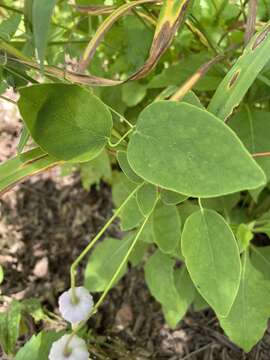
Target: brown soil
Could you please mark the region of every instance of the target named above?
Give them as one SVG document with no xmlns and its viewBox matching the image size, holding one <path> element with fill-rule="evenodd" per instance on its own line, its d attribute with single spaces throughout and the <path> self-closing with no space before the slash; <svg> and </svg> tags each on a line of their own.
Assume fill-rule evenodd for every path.
<svg viewBox="0 0 270 360">
<path fill-rule="evenodd" d="M 57 311 L 57 298 L 62 291 L 69 287 L 69 265 L 112 213 L 112 207 L 110 190 L 107 185 L 101 184 L 100 188 L 94 188 L 88 193 L 82 189 L 78 176 L 61 177 L 57 168 L 44 175 L 40 175 L 26 181 L 3 196 L 0 202 L 0 263 L 5 267 L 5 280 L 1 288 L 2 295 L 0 306 L 6 306 L 13 298 L 20 299 L 31 297 L 40 298 L 47 309 Z M 261 342 L 249 354 L 245 354 L 228 340 L 220 328 L 212 311 L 190 312 L 175 330 L 170 330 L 165 324 L 159 306 L 151 296 L 145 284 L 142 268 L 128 270 L 127 274 L 111 292 L 100 310 L 90 322 L 92 336 L 91 359 L 142 360 L 146 359 L 195 360 L 238 360 L 242 359 L 265 360 L 270 359 L 270 333 L 267 332 Z M 18 137 L 20 127 L 16 113 L 8 113 L 11 109 L 4 104 L 0 117 L 0 161 L 15 154 L 14 139 Z M 110 228 L 107 234 L 114 236 L 120 236 L 116 222 Z M 4 120 L 8 114 L 8 121 Z"/>
</svg>

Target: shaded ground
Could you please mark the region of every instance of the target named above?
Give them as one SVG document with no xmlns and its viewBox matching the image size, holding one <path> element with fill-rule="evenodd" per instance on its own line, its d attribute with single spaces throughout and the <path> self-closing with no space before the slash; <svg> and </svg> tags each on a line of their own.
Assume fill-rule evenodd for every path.
<svg viewBox="0 0 270 360">
<path fill-rule="evenodd" d="M 110 190 L 104 183 L 99 189 L 93 188 L 89 194 L 83 190 L 77 177 L 61 178 L 57 168 L 44 175 L 38 176 L 25 182 L 5 195 L 0 202 L 0 263 L 5 267 L 5 280 L 1 288 L 2 296 L 0 307 L 9 302 L 11 298 L 21 299 L 28 297 L 41 298 L 44 305 L 51 310 L 56 309 L 57 296 L 69 286 L 68 266 L 112 213 Z M 230 342 L 223 334 L 213 313 L 209 310 L 196 313 L 189 312 L 176 330 L 170 330 L 165 324 L 158 304 L 153 300 L 145 286 L 142 269 L 131 269 L 111 293 L 98 313 L 91 321 L 93 332 L 92 359 L 134 360 L 155 359 L 183 360 L 188 359 L 197 360 L 241 360 L 245 359 L 266 360 L 270 359 L 270 332 L 266 333 L 262 341 L 247 355 Z M 0 114 L 0 160 L 13 155 L 15 150 L 14 140 L 20 130 L 16 114 L 12 114 L 16 121 L 4 121 L 5 112 Z M 116 223 L 110 227 L 108 234 L 114 236 L 120 235 Z"/>
</svg>

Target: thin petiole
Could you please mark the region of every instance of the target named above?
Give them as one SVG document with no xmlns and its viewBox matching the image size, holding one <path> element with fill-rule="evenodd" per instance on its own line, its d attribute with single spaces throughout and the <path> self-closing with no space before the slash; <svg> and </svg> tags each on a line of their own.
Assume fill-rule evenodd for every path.
<svg viewBox="0 0 270 360">
<path fill-rule="evenodd" d="M 113 285 L 118 276 L 122 270 L 135 246 L 144 228 L 148 221 L 151 214 L 145 218 L 145 219 L 138 231 L 130 247 L 120 265 L 117 270 L 114 274 L 110 282 L 106 288 L 96 304 L 93 309 L 92 313 L 95 313 L 99 307 L 103 302 L 109 291 Z"/>
<path fill-rule="evenodd" d="M 200 208 L 201 212 L 205 211 L 204 210 L 204 209 L 201 202 L 201 198 L 198 198 L 198 204 Z"/>
<path fill-rule="evenodd" d="M 82 252 L 75 260 L 71 266 L 70 269 L 70 275 L 72 294 L 73 300 L 76 302 L 75 286 L 76 282 L 76 271 L 79 264 L 89 252 L 95 244 L 100 238 L 111 224 L 118 216 L 121 211 L 132 197 L 135 195 L 138 190 L 142 185 L 141 183 L 140 185 L 135 188 L 115 212 L 111 218 L 109 220 L 98 233 L 94 238 Z"/>
<path fill-rule="evenodd" d="M 150 217 L 155 207 L 155 205 L 153 209 L 147 216 L 146 216 L 133 241 L 131 245 L 121 263 L 111 279 L 109 283 L 96 304 L 95 305 L 91 312 L 86 320 L 79 324 L 73 331 L 69 338 L 66 346 L 68 347 L 69 344 L 73 336 L 79 331 L 80 331 L 87 322 L 91 316 L 95 313 L 103 302 L 114 283 L 122 270 L 135 246 L 140 237 L 140 236 Z M 138 189 L 141 185 L 136 188 L 138 191 Z"/>
<path fill-rule="evenodd" d="M 13 100 L 2 95 L 0 95 L 0 97 L 1 99 L 9 102 L 15 105 L 17 105 L 16 101 Z"/>
<path fill-rule="evenodd" d="M 110 110 L 121 119 L 119 120 L 127 123 L 129 127 L 133 129 L 134 127 L 135 126 L 131 124 L 124 116 L 119 113 L 114 109 L 108 105 L 107 105 Z"/>
<path fill-rule="evenodd" d="M 112 143 L 109 138 L 108 142 L 110 147 L 117 147 L 129 134 L 133 132 L 133 128 L 132 128 L 128 130 L 127 133 L 124 134 L 116 143 Z"/>
</svg>

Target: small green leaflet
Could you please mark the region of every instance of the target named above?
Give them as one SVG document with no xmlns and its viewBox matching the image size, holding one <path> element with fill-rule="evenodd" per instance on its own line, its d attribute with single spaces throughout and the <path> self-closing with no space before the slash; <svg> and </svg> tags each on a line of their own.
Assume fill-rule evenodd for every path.
<svg viewBox="0 0 270 360">
<path fill-rule="evenodd" d="M 205 110 L 183 102 L 179 103 L 168 101 L 160 101 L 151 104 L 140 114 L 136 128 L 130 139 L 128 147 L 128 161 L 134 171 L 148 182 L 169 190 L 175 191 L 188 196 L 205 198 L 224 195 L 248 189 L 254 189 L 265 184 L 266 178 L 261 168 L 257 165 L 236 135 L 220 120 Z"/>
<path fill-rule="evenodd" d="M 181 227 L 181 221 L 179 213 L 176 206 L 168 206 L 161 203 L 154 209 L 153 218 L 153 222 L 154 240 L 157 245 L 162 252 L 170 254 L 180 251 Z"/>
<path fill-rule="evenodd" d="M 110 183 L 112 176 L 110 160 L 107 153 L 104 149 L 98 156 L 88 162 L 84 162 L 79 164 L 80 169 L 80 173 L 82 184 L 85 190 L 89 191 L 91 186 L 94 184 L 99 184 L 102 179 L 109 183 Z"/>
<path fill-rule="evenodd" d="M 145 279 L 151 293 L 157 301 L 161 303 L 164 308 L 166 308 L 166 313 L 168 314 L 168 318 L 170 318 L 169 311 L 173 313 L 173 314 L 181 312 L 183 307 L 182 303 L 179 304 L 179 297 L 177 289 L 175 284 L 174 273 L 174 266 L 175 262 L 172 258 L 165 254 L 157 250 L 147 261 L 145 267 Z"/>
<path fill-rule="evenodd" d="M 270 281 L 270 246 L 256 247 L 252 245 L 251 248 L 251 257 L 250 259 L 254 267 L 263 275 L 266 280 Z"/>
<path fill-rule="evenodd" d="M 111 133 L 112 125 L 112 116 L 106 105 L 89 91 L 78 85 L 60 84 L 49 84 L 35 85 L 20 89 L 20 99 L 18 103 L 19 109 L 27 128 L 35 142 L 45 151 L 50 155 L 59 160 L 78 162 L 89 161 L 98 155 L 104 148 Z"/>
<path fill-rule="evenodd" d="M 19 336 L 19 332 L 21 319 L 22 306 L 17 300 L 13 300 L 9 307 L 7 311 L 3 313 L 0 313 L 0 343 L 6 354 L 10 354 L 14 353 L 16 342 Z"/>
<path fill-rule="evenodd" d="M 130 230 L 138 226 L 142 220 L 143 220 L 144 216 L 139 207 L 136 196 L 135 194 L 128 202 L 123 209 L 120 214 L 121 224 L 121 229 L 125 231 Z M 137 185 L 129 180 L 123 173 L 116 173 L 113 179 L 113 183 L 112 194 L 114 204 L 119 207 L 133 190 L 134 190 Z"/>
<path fill-rule="evenodd" d="M 161 193 L 161 199 L 164 204 L 169 205 L 175 205 L 185 201 L 186 199 L 187 201 L 188 196 L 180 194 L 176 192 L 167 190 L 162 190 Z"/>
<path fill-rule="evenodd" d="M 135 183 L 139 183 L 143 182 L 143 179 L 136 175 L 130 166 L 127 159 L 127 155 L 126 151 L 122 151 L 122 150 L 117 152 L 117 160 L 121 169 L 128 178 L 130 180 Z"/>
<path fill-rule="evenodd" d="M 33 30 L 36 48 L 37 48 L 38 56 L 40 61 L 41 69 L 43 69 L 44 62 L 47 43 L 50 28 L 51 18 L 54 8 L 56 4 L 56 0 L 33 0 L 32 11 Z"/>
<path fill-rule="evenodd" d="M 2 19 L 0 26 L 0 38 L 5 39 L 3 40 L 9 41 L 12 37 L 16 31 L 21 21 L 22 17 L 20 14 L 14 13 L 14 14 L 5 20 L 3 20 L 4 16 Z"/>
<path fill-rule="evenodd" d="M 158 193 L 156 187 L 150 184 L 145 183 L 138 189 L 137 194 L 137 199 L 138 205 L 142 213 L 146 216 L 150 213 L 151 213 L 156 204 L 158 197 Z"/>
<path fill-rule="evenodd" d="M 182 237 L 182 251 L 188 271 L 198 291 L 213 308 L 218 315 L 225 316 L 229 313 L 238 291 L 240 282 L 241 267 L 239 251 L 235 238 L 229 226 L 219 214 L 211 210 L 201 210 L 192 214 L 187 220 L 184 226 Z"/>
<path fill-rule="evenodd" d="M 223 214 L 227 216 L 230 212 L 232 208 L 236 206 L 240 199 L 240 194 L 238 193 L 233 193 L 235 194 L 231 194 L 219 197 L 210 198 L 202 199 L 201 203 L 204 208 L 208 208 L 214 210 Z"/>
<path fill-rule="evenodd" d="M 122 99 L 125 104 L 129 107 L 133 107 L 140 103 L 146 95 L 147 91 L 147 90 L 146 86 L 134 81 L 133 82 L 129 82 L 124 84 L 121 89 L 122 91 Z"/>
<path fill-rule="evenodd" d="M 254 345 L 261 339 L 267 327 L 267 323 L 270 313 L 270 282 L 265 280 L 262 274 L 258 272 L 251 262 L 246 251 L 243 256 L 243 263 L 240 287 L 237 296 L 229 314 L 225 318 L 219 317 L 220 324 L 226 333 L 234 343 L 243 348 L 248 353 Z"/>
<path fill-rule="evenodd" d="M 29 341 L 20 349 L 16 355 L 15 360 L 48 360 L 49 352 L 52 344 L 65 334 L 62 330 L 61 332 L 50 331 L 48 332 L 42 331 L 37 335 L 33 335 Z"/>
<path fill-rule="evenodd" d="M 175 328 L 178 323 L 184 316 L 192 302 L 196 294 L 196 290 L 191 280 L 187 270 L 185 266 L 183 266 L 179 269 L 174 270 L 174 278 L 175 286 L 177 290 L 178 294 L 178 298 L 177 311 L 170 308 L 172 307 L 167 307 L 166 304 L 163 306 L 163 310 L 164 316 L 167 322 L 171 328 Z"/>
</svg>

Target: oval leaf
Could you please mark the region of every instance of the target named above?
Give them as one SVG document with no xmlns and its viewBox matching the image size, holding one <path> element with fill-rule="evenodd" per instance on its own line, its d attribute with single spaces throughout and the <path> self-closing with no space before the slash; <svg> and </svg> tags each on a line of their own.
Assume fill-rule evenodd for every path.
<svg viewBox="0 0 270 360">
<path fill-rule="evenodd" d="M 158 195 L 158 193 L 156 187 L 150 184 L 143 184 L 139 189 L 137 193 L 137 199 L 138 205 L 142 213 L 146 216 L 150 213 L 151 213 L 157 201 Z"/>
<path fill-rule="evenodd" d="M 267 323 L 270 312 L 270 282 L 265 280 L 260 272 L 258 272 L 249 259 L 246 252 L 243 257 L 243 267 L 240 286 L 237 296 L 229 314 L 226 318 L 219 318 L 222 327 L 231 340 L 247 352 L 261 339 L 267 327 Z"/>
<path fill-rule="evenodd" d="M 220 120 L 208 112 L 192 105 L 185 103 L 179 103 L 167 101 L 160 101 L 150 105 L 141 113 L 138 121 L 136 131 L 132 134 L 128 148 L 128 161 L 135 172 L 149 182 L 154 184 L 179 193 L 195 197 L 209 197 L 223 195 L 247 189 L 256 188 L 264 184 L 266 180 L 263 172 L 253 159 L 235 134 Z"/>
<path fill-rule="evenodd" d="M 159 302 L 167 309 L 175 312 L 179 312 L 179 297 L 177 289 L 175 284 L 174 273 L 174 268 L 175 262 L 170 256 L 166 255 L 159 251 L 156 251 L 147 261 L 145 267 L 145 279 L 151 293 L 155 298 Z"/>
<path fill-rule="evenodd" d="M 174 251 L 179 252 L 180 250 L 181 228 L 181 221 L 179 213 L 175 206 L 167 206 L 161 203 L 155 210 L 153 214 L 153 222 L 154 240 L 162 252 L 167 253 L 173 253 Z M 178 244 L 180 249 L 177 249 Z"/>
<path fill-rule="evenodd" d="M 239 251 L 236 241 L 230 228 L 219 214 L 211 210 L 204 210 L 193 213 L 187 220 L 185 224 L 182 236 L 182 252 L 185 259 L 186 265 L 192 279 L 197 289 L 207 302 L 212 306 L 216 313 L 222 316 L 226 316 L 230 310 L 234 301 L 239 287 L 241 270 Z"/>
<path fill-rule="evenodd" d="M 45 54 L 48 37 L 51 19 L 52 14 L 57 0 L 34 0 L 33 5 L 32 18 L 33 16 L 33 30 L 35 42 L 41 66 L 43 69 L 44 58 L 45 60 Z"/>
<path fill-rule="evenodd" d="M 122 151 L 122 150 L 117 152 L 117 160 L 119 165 L 121 169 L 124 173 L 129 179 L 130 180 L 135 183 L 139 183 L 143 182 L 143 179 L 142 179 L 135 173 L 134 172 L 130 166 L 127 159 L 127 155 L 126 151 Z"/>
<path fill-rule="evenodd" d="M 57 159 L 75 162 L 86 161 L 90 160 L 99 154 L 105 146 L 110 135 L 112 127 L 112 119 L 111 114 L 105 105 L 96 97 L 87 90 L 77 85 L 57 84 L 46 84 L 42 85 L 35 85 L 20 89 L 20 93 L 19 108 L 24 121 L 31 135 L 36 143 L 44 150 Z"/>
<path fill-rule="evenodd" d="M 188 196 L 180 194 L 176 192 L 167 190 L 166 191 L 165 189 L 161 191 L 161 199 L 164 204 L 169 205 L 176 205 L 187 200 Z"/>
</svg>

